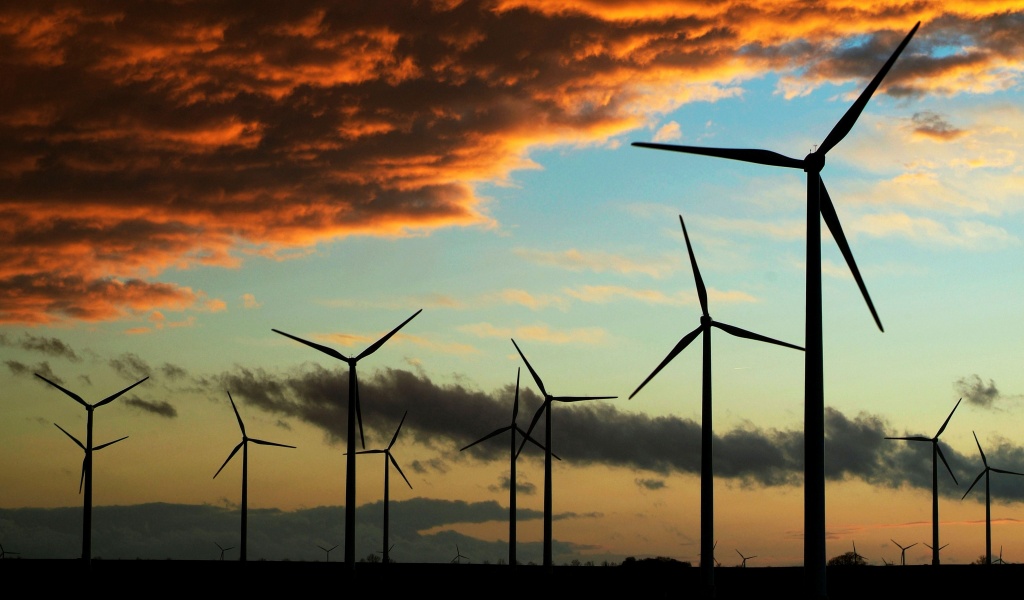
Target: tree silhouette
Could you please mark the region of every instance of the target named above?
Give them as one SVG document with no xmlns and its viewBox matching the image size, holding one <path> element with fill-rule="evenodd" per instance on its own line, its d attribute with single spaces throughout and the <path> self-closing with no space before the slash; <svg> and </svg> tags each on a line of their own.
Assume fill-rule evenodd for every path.
<svg viewBox="0 0 1024 600">
<path fill-rule="evenodd" d="M 827 561 L 827 566 L 864 566 L 867 564 L 864 558 L 855 552 L 851 551 L 840 555 L 833 557 Z"/>
</svg>

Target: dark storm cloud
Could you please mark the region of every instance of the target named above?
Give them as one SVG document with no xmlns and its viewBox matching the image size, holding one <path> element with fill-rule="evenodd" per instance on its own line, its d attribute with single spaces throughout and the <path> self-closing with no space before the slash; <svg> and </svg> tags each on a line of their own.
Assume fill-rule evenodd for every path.
<svg viewBox="0 0 1024 600">
<path fill-rule="evenodd" d="M 955 390 L 970 404 L 985 408 L 991 408 L 996 400 L 1000 399 L 1000 393 L 993 379 L 989 380 L 988 384 L 984 384 L 981 378 L 976 373 L 959 379 L 954 383 Z"/>
<path fill-rule="evenodd" d="M 20 348 L 29 351 L 39 352 L 50 356 L 64 358 L 73 362 L 78 362 L 82 360 L 68 344 L 55 337 L 37 336 L 27 333 L 23 333 L 20 339 L 16 340 L 6 334 L 0 333 L 0 346 Z"/>
<path fill-rule="evenodd" d="M 7 360 L 5 363 L 13 375 L 20 376 L 32 376 L 37 373 L 52 381 L 64 386 L 64 380 L 55 374 L 47 361 L 42 362 L 33 367 L 14 360 Z M 39 382 L 45 384 L 45 382 Z"/>
<path fill-rule="evenodd" d="M 152 370 L 149 364 L 137 354 L 128 352 L 130 353 L 124 353 L 108 361 L 109 366 L 121 377 L 127 380 L 133 381 L 137 381 L 143 378 L 148 377 L 152 374 Z"/>
<path fill-rule="evenodd" d="M 436 384 L 428 376 L 393 368 L 360 374 L 360 398 L 368 449 L 388 442 L 404 412 L 409 412 L 401 433 L 438 453 L 432 460 L 416 464 L 415 471 L 443 470 L 450 461 L 472 459 L 508 462 L 508 438 L 502 434 L 459 453 L 458 449 L 510 423 L 514 385 L 487 393 L 461 384 Z M 673 473 L 700 475 L 700 424 L 673 416 L 652 417 L 623 410 L 621 400 L 553 404 L 553 449 L 563 460 L 578 464 L 599 464 L 649 471 L 665 477 Z M 912 487 L 931 489 L 931 444 L 884 439 L 925 433 L 895 433 L 881 416 L 864 413 L 850 416 L 830 407 L 825 410 L 825 471 L 829 481 L 856 479 L 893 488 Z M 296 418 L 320 427 L 332 442 L 339 443 L 345 436 L 348 370 L 328 370 L 314 364 L 283 375 L 240 367 L 219 377 L 237 398 L 279 416 Z M 801 429 L 780 430 L 747 425 L 723 432 L 714 432 L 715 477 L 746 486 L 794 486 L 803 482 L 803 433 Z M 964 455 L 940 441 L 940 445 L 958 481 L 975 476 L 980 465 L 972 447 Z M 1024 452 L 1006 441 L 985 454 L 1006 462 L 999 468 L 1024 471 Z M 527 387 L 520 390 L 520 426 L 526 429 L 541 399 Z M 1024 499 L 1024 482 L 1005 482 L 1007 498 Z M 962 427 L 963 413 L 951 419 L 948 430 Z M 539 457 L 541 451 L 528 446 L 523 456 Z M 956 487 L 939 487 L 945 495 L 956 496 Z M 533 435 L 543 441 L 543 420 Z"/>
<path fill-rule="evenodd" d="M 637 486 L 645 490 L 651 491 L 664 489 L 666 485 L 665 481 L 660 479 L 655 479 L 637 478 L 635 482 Z"/>
<path fill-rule="evenodd" d="M 135 396 L 130 396 L 123 401 L 125 405 L 166 418 L 175 418 L 178 414 L 176 408 L 166 401 L 150 401 L 144 400 Z"/>
<path fill-rule="evenodd" d="M 529 163 L 530 149 L 558 144 L 605 144 L 622 134 L 653 125 L 660 115 L 690 101 L 716 100 L 772 68 L 808 87 L 869 78 L 916 19 L 926 21 L 879 94 L 991 92 L 991 85 L 1016 86 L 1015 75 L 1004 72 L 1023 55 L 1020 11 L 998 12 L 930 0 L 879 7 L 836 3 L 710 3 L 697 9 L 646 2 L 583 2 L 571 8 L 560 3 L 469 0 L 449 4 L 409 0 L 379 3 L 306 0 L 233 3 L 55 0 L 5 4 L 0 10 L 0 135 L 0 323 L 43 323 L 165 317 L 165 311 L 217 310 L 225 303 L 168 279 L 180 268 L 237 265 L 253 253 L 282 257 L 352 235 L 397 236 L 445 228 L 492 224 L 474 182 L 500 182 Z"/>
<path fill-rule="evenodd" d="M 915 113 L 911 118 L 914 132 L 924 136 L 943 141 L 947 141 L 954 140 L 966 134 L 965 130 L 955 127 L 943 116 L 932 111 L 924 111 Z"/>
<path fill-rule="evenodd" d="M 169 363 L 164 363 L 160 369 L 163 376 L 170 380 L 179 380 L 188 376 L 188 372 L 180 366 Z"/>
</svg>

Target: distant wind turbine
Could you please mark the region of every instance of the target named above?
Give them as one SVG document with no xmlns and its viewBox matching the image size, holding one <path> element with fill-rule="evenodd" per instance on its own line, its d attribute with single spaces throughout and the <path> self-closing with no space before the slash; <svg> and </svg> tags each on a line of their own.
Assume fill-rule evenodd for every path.
<svg viewBox="0 0 1024 600">
<path fill-rule="evenodd" d="M 543 414 L 545 418 L 545 441 L 543 445 L 545 450 L 544 527 L 543 565 L 549 572 L 553 569 L 552 554 L 552 475 L 551 406 L 554 401 L 565 402 L 574 402 L 592 400 L 615 399 L 615 396 L 609 397 L 553 396 L 547 392 L 539 376 L 528 361 L 513 339 L 514 346 L 528 368 L 544 399 L 534 416 L 517 453 L 521 451 L 534 428 Z"/>
<path fill-rule="evenodd" d="M 713 463 L 712 373 L 711 336 L 712 327 L 716 327 L 734 336 L 801 350 L 802 347 L 777 340 L 724 323 L 714 321 L 708 311 L 708 297 L 682 216 L 678 218 L 681 225 L 702 312 L 699 325 L 680 340 L 666 357 L 629 397 L 630 400 L 669 363 L 687 347 L 698 335 L 702 335 L 703 347 L 702 404 L 701 467 L 701 551 L 704 556 L 713 556 L 712 545 L 714 538 L 714 486 Z M 714 597 L 714 576 L 713 561 L 702 561 L 700 566 L 705 595 Z"/>
<path fill-rule="evenodd" d="M 456 564 L 461 564 L 461 559 L 466 559 L 470 563 L 469 558 L 463 555 L 462 556 L 457 544 L 457 555 L 449 562 Z"/>
<path fill-rule="evenodd" d="M 994 468 L 989 466 L 985 455 L 977 438 L 976 433 L 972 432 L 976 441 L 984 466 L 984 468 L 964 494 L 962 500 L 966 497 L 983 476 L 985 477 L 986 532 L 986 560 L 985 564 L 992 564 L 991 539 L 991 514 L 990 491 L 990 473 L 993 472 L 1005 474 L 1024 476 L 1024 473 Z"/>
<path fill-rule="evenodd" d="M 318 545 L 316 546 L 318 547 L 326 552 L 326 561 L 324 562 L 329 562 L 329 558 L 330 552 L 337 548 L 337 544 L 330 548 L 326 548 L 322 546 Z"/>
<path fill-rule="evenodd" d="M 91 563 L 92 497 L 93 485 L 93 463 L 92 456 L 93 452 L 125 439 L 125 437 L 94 447 L 93 442 L 93 414 L 95 409 L 111 402 L 148 379 L 148 376 L 114 394 L 107 397 L 94 404 L 87 403 L 78 395 L 37 373 L 37 377 L 66 394 L 85 408 L 87 412 L 87 435 L 85 445 L 58 425 L 54 424 L 77 444 L 85 453 L 80 482 L 80 494 L 84 485 L 82 558 L 88 567 Z"/>
<path fill-rule="evenodd" d="M 241 518 L 241 534 L 240 561 L 245 562 L 247 558 L 247 493 L 248 471 L 247 449 L 249 441 L 256 444 L 289 448 L 295 448 L 295 446 L 288 445 L 247 437 L 244 424 L 229 391 L 227 393 L 241 431 L 242 439 L 234 448 L 213 477 L 214 480 L 240 449 L 242 450 Z"/>
<path fill-rule="evenodd" d="M 389 463 L 394 465 L 409 487 L 412 489 L 411 484 L 407 478 L 392 454 L 391 449 L 395 443 L 407 415 L 407 410 L 403 415 L 402 419 L 389 444 L 384 449 L 368 450 L 357 452 L 357 454 L 368 454 L 381 453 L 385 455 L 384 466 L 384 488 L 383 539 L 384 541 L 382 563 L 389 564 L 389 549 L 388 545 L 389 539 Z"/>
<path fill-rule="evenodd" d="M 937 557 L 940 551 L 949 545 L 948 543 L 941 546 L 934 547 L 926 543 L 923 544 L 929 549 L 933 550 L 933 560 L 938 560 L 934 558 Z M 937 562 L 933 562 L 933 564 L 938 564 Z"/>
<path fill-rule="evenodd" d="M 905 547 L 891 539 L 891 541 L 901 549 L 901 566 L 906 566 L 905 557 L 906 550 L 907 550 L 918 544 L 915 543 Z"/>
<path fill-rule="evenodd" d="M 634 146 L 723 158 L 770 166 L 800 169 L 807 173 L 806 216 L 807 237 L 806 241 L 805 402 L 805 452 L 804 562 L 809 594 L 822 598 L 827 597 L 826 574 L 825 486 L 824 453 L 824 413 L 820 221 L 824 220 L 844 257 L 880 330 L 882 325 L 857 268 L 833 204 L 820 175 L 825 163 L 826 154 L 845 138 L 851 130 L 873 94 L 919 27 L 918 21 L 857 99 L 816 149 L 802 159 L 791 158 L 769 150 L 716 148 L 633 142 Z"/>
<path fill-rule="evenodd" d="M 513 568 L 517 565 L 516 552 L 517 539 L 516 534 L 517 484 L 516 467 L 517 452 L 516 433 L 522 435 L 524 439 L 529 441 L 544 451 L 544 446 L 529 436 L 516 422 L 519 409 L 519 397 L 520 369 L 517 369 L 517 377 L 511 424 L 497 429 L 477 440 L 461 448 L 461 452 L 477 444 L 509 431 L 510 445 L 509 519 L 509 553 L 508 564 Z M 557 455 L 552 455 L 557 459 Z"/>
<path fill-rule="evenodd" d="M 745 556 L 737 550 L 736 549 L 737 552 L 740 556 L 742 560 L 741 566 L 742 568 L 746 568 L 747 564 L 746 564 L 748 560 L 755 558 L 757 557 L 755 556 Z"/>
<path fill-rule="evenodd" d="M 858 554 L 856 548 L 855 541 L 852 542 L 853 548 L 853 556 L 855 564 L 859 564 L 863 562 L 866 564 L 866 560 L 863 556 Z"/>
<path fill-rule="evenodd" d="M 271 330 L 299 342 L 344 362 L 349 366 L 349 386 L 347 416 L 346 485 L 345 520 L 345 562 L 348 570 L 355 570 L 355 554 L 356 455 L 355 444 L 355 430 L 357 419 L 363 448 L 365 448 L 358 391 L 356 366 L 359 360 L 373 353 L 423 310 L 419 309 L 407 319 L 357 356 L 348 357 L 329 347 L 305 340 L 276 329 Z"/>
<path fill-rule="evenodd" d="M 6 559 L 8 554 L 9 555 L 20 555 L 20 553 L 18 552 L 8 551 L 3 548 L 2 544 L 0 544 L 0 560 Z"/>
<path fill-rule="evenodd" d="M 933 519 L 932 536 L 933 541 L 932 545 L 924 544 L 933 550 L 932 565 L 939 565 L 939 527 L 938 504 L 938 476 L 937 464 L 940 459 L 957 485 L 957 480 L 944 456 L 938 443 L 939 436 L 943 433 L 951 418 L 962 400 L 961 398 L 933 438 L 929 438 L 922 436 L 894 437 L 886 437 L 886 439 L 925 442 L 932 443 L 932 476 L 933 488 L 932 515 Z"/>
<path fill-rule="evenodd" d="M 219 560 L 223 561 L 224 560 L 224 556 L 227 551 L 234 549 L 234 547 L 230 547 L 226 548 L 222 547 L 219 543 L 215 542 L 215 544 L 220 550 L 220 555 Z"/>
</svg>

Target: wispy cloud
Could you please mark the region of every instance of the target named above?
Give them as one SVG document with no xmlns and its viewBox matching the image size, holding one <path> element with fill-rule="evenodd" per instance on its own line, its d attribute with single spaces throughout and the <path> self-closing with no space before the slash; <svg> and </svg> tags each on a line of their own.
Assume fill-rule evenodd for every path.
<svg viewBox="0 0 1024 600">
<path fill-rule="evenodd" d="M 601 344 L 607 342 L 607 333 L 604 329 L 596 327 L 582 328 L 560 331 L 551 329 L 548 325 L 542 323 L 512 327 L 501 327 L 488 323 L 475 323 L 458 327 L 459 331 L 485 338 L 510 338 L 556 344 L 580 344 L 584 345 Z"/>
<path fill-rule="evenodd" d="M 657 258 L 632 259 L 623 256 L 602 251 L 583 251 L 572 249 L 558 252 L 519 248 L 515 252 L 518 256 L 535 263 L 575 271 L 589 271 L 601 273 L 605 272 L 625 274 L 641 274 L 656 278 L 661 278 L 678 269 L 682 263 L 677 257 L 664 256 Z"/>
</svg>

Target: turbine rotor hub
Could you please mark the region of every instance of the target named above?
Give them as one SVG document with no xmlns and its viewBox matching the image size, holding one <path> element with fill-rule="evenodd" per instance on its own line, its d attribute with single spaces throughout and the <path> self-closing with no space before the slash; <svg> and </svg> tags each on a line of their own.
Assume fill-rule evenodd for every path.
<svg viewBox="0 0 1024 600">
<path fill-rule="evenodd" d="M 810 173 L 820 173 L 825 164 L 825 154 L 815 151 L 807 155 L 804 160 L 804 171 Z"/>
<path fill-rule="evenodd" d="M 709 315 L 703 315 L 700 317 L 700 321 L 702 326 L 706 327 L 710 326 L 713 320 Z"/>
</svg>

